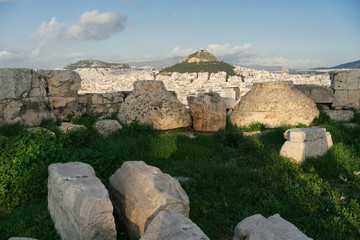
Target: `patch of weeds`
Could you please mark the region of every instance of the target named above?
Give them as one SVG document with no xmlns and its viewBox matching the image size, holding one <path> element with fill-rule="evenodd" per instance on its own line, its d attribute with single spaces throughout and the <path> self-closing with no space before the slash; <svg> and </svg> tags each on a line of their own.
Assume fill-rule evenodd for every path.
<svg viewBox="0 0 360 240">
<path fill-rule="evenodd" d="M 266 128 L 264 124 L 259 122 L 255 122 L 253 123 L 249 124 L 251 125 L 241 127 L 242 130 L 246 132 L 260 131 L 264 131 Z"/>
<path fill-rule="evenodd" d="M 16 123 L 12 124 L 8 124 L 0 127 L 0 135 L 4 136 L 5 137 L 13 137 L 21 134 L 25 132 L 25 130 L 23 126 L 19 123 Z"/>
<path fill-rule="evenodd" d="M 322 108 L 318 106 L 317 109 L 318 107 L 319 113 L 319 117 L 318 117 L 314 119 L 311 125 L 314 126 L 319 126 L 326 123 L 332 123 L 333 121 L 325 112 Z"/>
<path fill-rule="evenodd" d="M 85 126 L 86 128 L 91 129 L 93 128 L 94 123 L 98 120 L 99 116 L 100 115 L 83 115 L 82 117 L 76 118 L 72 120 L 72 123 L 76 124 L 80 124 Z"/>
</svg>

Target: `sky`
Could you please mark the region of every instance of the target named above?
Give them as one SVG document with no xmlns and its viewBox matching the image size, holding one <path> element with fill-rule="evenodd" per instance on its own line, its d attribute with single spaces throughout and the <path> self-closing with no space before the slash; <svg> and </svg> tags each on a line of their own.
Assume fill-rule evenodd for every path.
<svg viewBox="0 0 360 240">
<path fill-rule="evenodd" d="M 348 62 L 360 60 L 360 0 L 151 0 L 0 0 L 0 67 L 21 67 L 39 69 L 51 69 L 64 66 L 79 60 L 88 59 L 119 63 L 162 60 L 173 57 L 183 57 L 201 48 L 209 51 L 223 61 L 234 64 L 243 65 L 284 66 L 290 68 L 303 69 L 317 67 L 329 67 Z"/>
</svg>

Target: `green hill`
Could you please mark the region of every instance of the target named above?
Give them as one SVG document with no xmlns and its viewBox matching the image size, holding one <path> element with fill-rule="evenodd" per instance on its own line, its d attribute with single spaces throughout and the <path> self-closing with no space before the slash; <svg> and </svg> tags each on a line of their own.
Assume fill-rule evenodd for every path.
<svg viewBox="0 0 360 240">
<path fill-rule="evenodd" d="M 189 72 L 187 73 L 209 72 L 209 74 L 223 71 L 227 73 L 227 76 L 233 76 L 237 74 L 234 71 L 234 66 L 231 65 L 224 62 L 219 62 L 217 58 L 213 55 L 205 50 L 198 50 L 198 51 L 184 58 L 181 62 L 171 66 L 165 68 L 160 71 L 160 74 L 170 74 L 174 72 L 184 73 Z"/>
<path fill-rule="evenodd" d="M 92 60 L 82 60 L 68 65 L 63 68 L 70 70 L 74 70 L 78 68 L 111 68 L 116 69 L 127 68 L 131 67 L 127 64 L 111 63 L 104 62 L 102 61 Z"/>
</svg>

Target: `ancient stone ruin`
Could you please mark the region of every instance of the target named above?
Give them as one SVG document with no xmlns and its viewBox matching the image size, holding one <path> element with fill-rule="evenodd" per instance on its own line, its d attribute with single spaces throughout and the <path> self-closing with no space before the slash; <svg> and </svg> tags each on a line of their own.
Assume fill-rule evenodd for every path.
<svg viewBox="0 0 360 240">
<path fill-rule="evenodd" d="M 226 110 L 225 105 L 222 99 L 218 93 L 205 93 L 197 96 L 190 96 L 187 98 L 190 111 L 193 121 L 193 128 L 197 131 L 216 131 L 220 129 L 224 129 L 226 125 Z"/>
<path fill-rule="evenodd" d="M 144 234 L 152 220 L 163 210 L 168 209 L 173 210 L 180 213 L 186 217 L 189 217 L 190 203 L 187 195 L 177 180 L 168 175 L 163 173 L 160 169 L 148 165 L 141 161 L 127 161 L 109 179 L 110 185 L 109 192 L 114 205 L 115 215 L 118 221 L 125 225 L 128 233 L 131 239 L 137 239 Z"/>
<path fill-rule="evenodd" d="M 331 87 L 334 91 L 335 101 L 333 105 L 336 109 L 351 108 L 360 109 L 360 70 L 353 70 L 351 71 L 345 71 L 335 72 L 330 75 L 331 81 Z"/>
<path fill-rule="evenodd" d="M 233 240 L 263 240 L 267 239 L 288 240 L 312 240 L 299 230 L 296 226 L 282 218 L 279 214 L 275 214 L 267 218 L 266 218 L 260 214 L 257 214 L 246 218 L 237 225 L 234 231 L 235 234 Z"/>
<path fill-rule="evenodd" d="M 241 126 L 245 126 L 257 122 L 263 123 L 267 127 L 278 127 L 282 125 L 296 125 L 300 123 L 308 125 L 320 114 L 314 102 L 300 91 L 293 87 L 293 82 L 265 82 L 263 83 L 255 83 L 252 89 L 241 100 L 230 115 L 230 120 L 234 125 Z"/>
<path fill-rule="evenodd" d="M 148 124 L 159 130 L 164 130 L 191 126 L 192 122 L 189 110 L 185 108 L 185 105 L 180 102 L 176 97 L 165 89 L 163 82 L 159 81 L 136 81 L 134 84 L 134 91 L 127 97 L 122 105 L 118 115 L 119 121 L 122 123 L 129 124 L 133 121 L 136 120 L 143 124 Z"/>
<path fill-rule="evenodd" d="M 107 93 L 78 95 L 81 85 L 81 81 L 80 77 L 76 72 L 64 70 L 45 70 L 17 69 L 4 68 L 0 70 L 0 124 L 19 122 L 25 126 L 39 126 L 42 119 L 56 119 L 69 120 L 75 117 L 78 117 L 84 114 L 107 114 L 115 111 L 119 111 L 121 104 L 124 100 L 124 95 L 121 93 Z"/>
<path fill-rule="evenodd" d="M 297 162 L 303 162 L 306 158 L 320 156 L 326 154 L 329 149 L 333 146 L 331 135 L 328 131 L 327 133 L 325 128 L 295 128 L 289 129 L 284 133 L 284 138 L 287 140 L 282 147 L 280 151 L 280 155 L 286 157 L 293 159 Z"/>
<path fill-rule="evenodd" d="M 113 214 L 113 206 L 109 198 L 108 192 L 105 187 L 95 175 L 94 169 L 88 164 L 77 162 L 71 162 L 67 163 L 58 163 L 49 165 L 48 170 L 49 174 L 48 179 L 48 208 L 56 229 L 62 239 L 71 239 L 88 240 L 86 239 L 111 240 L 116 239 L 117 236 Z"/>
</svg>

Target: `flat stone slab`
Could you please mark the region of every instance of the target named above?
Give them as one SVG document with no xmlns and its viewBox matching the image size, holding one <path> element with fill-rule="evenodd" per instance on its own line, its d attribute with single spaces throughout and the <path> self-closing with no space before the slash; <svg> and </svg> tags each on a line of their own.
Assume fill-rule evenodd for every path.
<svg viewBox="0 0 360 240">
<path fill-rule="evenodd" d="M 171 239 L 196 240 L 210 240 L 201 229 L 194 223 L 190 219 L 179 213 L 172 210 L 164 210 L 159 213 L 151 222 L 143 236 L 139 240 L 167 240 Z"/>
<path fill-rule="evenodd" d="M 322 138 L 326 136 L 326 129 L 324 128 L 292 128 L 294 129 L 289 129 L 284 132 L 284 138 L 289 141 L 294 142 L 303 142 L 315 140 L 319 138 Z"/>
<path fill-rule="evenodd" d="M 282 218 L 279 214 L 275 214 L 267 218 L 263 217 L 261 214 L 257 214 L 246 218 L 237 225 L 234 231 L 235 233 L 233 240 L 296 240 L 312 240 L 303 233 L 294 225 L 290 222 Z"/>
<path fill-rule="evenodd" d="M 332 120 L 346 122 L 350 122 L 354 117 L 354 112 L 351 110 L 324 110 L 324 111 Z"/>
<path fill-rule="evenodd" d="M 67 163 L 57 163 L 49 165 L 48 170 L 49 174 L 48 181 L 48 208 L 55 227 L 62 239 L 74 239 L 85 240 L 89 239 L 108 240 L 116 240 L 116 234 L 115 223 L 113 215 L 113 207 L 106 189 L 99 179 L 95 175 L 95 170 L 88 164 L 77 162 L 71 162 Z"/>
</svg>

